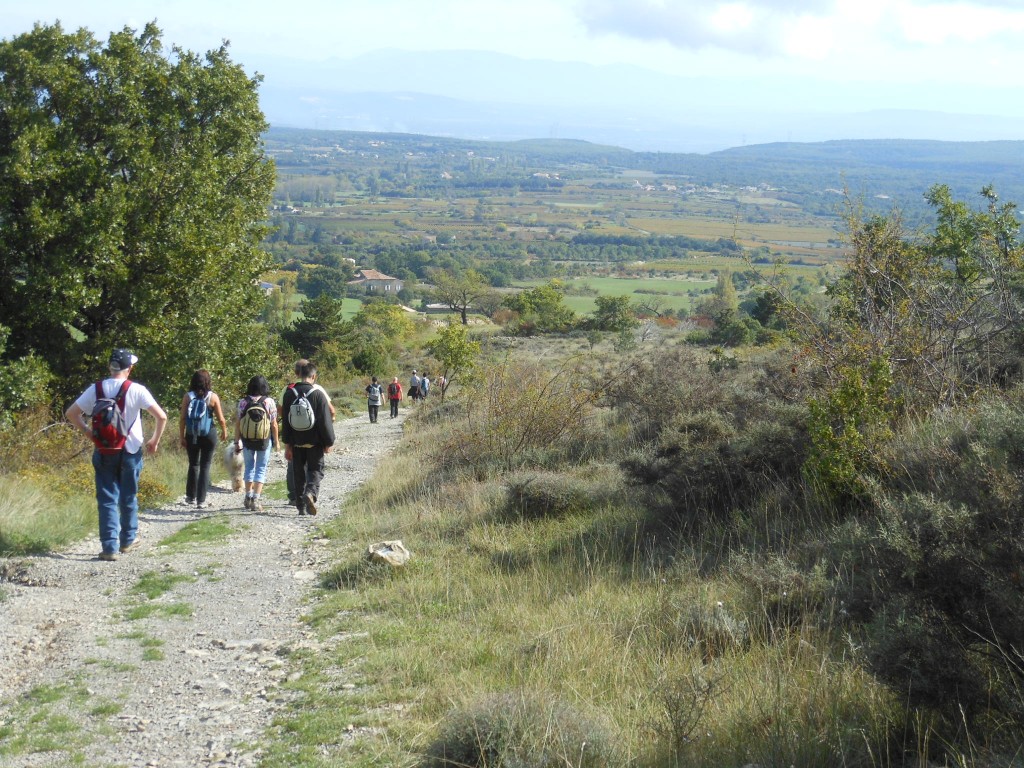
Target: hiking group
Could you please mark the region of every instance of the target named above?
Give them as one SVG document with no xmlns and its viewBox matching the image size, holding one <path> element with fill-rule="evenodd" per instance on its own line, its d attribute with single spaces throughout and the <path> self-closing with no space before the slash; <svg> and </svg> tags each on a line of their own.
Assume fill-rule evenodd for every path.
<svg viewBox="0 0 1024 768">
<path fill-rule="evenodd" d="M 88 386 L 64 413 L 67 420 L 95 443 L 92 458 L 99 522 L 100 560 L 111 561 L 138 546 L 138 490 L 143 461 L 143 449 L 155 455 L 169 418 L 146 387 L 128 378 L 139 359 L 127 349 L 114 349 L 109 361 L 107 377 Z M 289 502 L 297 508 L 299 515 L 315 515 L 325 464 L 324 458 L 334 446 L 334 408 L 326 391 L 317 382 L 317 368 L 306 358 L 295 362 L 296 381 L 285 388 L 278 409 L 265 376 L 252 376 L 235 408 L 233 453 L 242 453 L 246 510 L 262 512 L 262 496 L 270 455 L 283 442 L 288 468 Z M 228 428 L 222 401 L 213 390 L 210 372 L 200 369 L 193 374 L 179 409 L 179 442 L 189 455 L 184 504 L 206 509 L 210 470 L 219 439 L 227 441 Z M 140 415 L 145 410 L 156 420 L 150 440 L 145 441 Z"/>
</svg>

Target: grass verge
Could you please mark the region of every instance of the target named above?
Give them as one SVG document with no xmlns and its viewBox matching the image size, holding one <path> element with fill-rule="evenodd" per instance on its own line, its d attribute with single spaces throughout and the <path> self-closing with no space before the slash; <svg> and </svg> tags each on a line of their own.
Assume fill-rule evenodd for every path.
<svg viewBox="0 0 1024 768">
<path fill-rule="evenodd" d="M 724 542 L 663 540 L 643 509 L 632 503 L 612 465 L 577 467 L 565 477 L 567 493 L 559 493 L 553 476 L 531 492 L 562 504 L 530 502 L 527 515 L 517 477 L 465 480 L 425 468 L 419 444 L 439 439 L 422 431 L 346 504 L 344 513 L 324 527 L 334 542 L 334 565 L 322 576 L 323 596 L 308 618 L 324 637 L 324 651 L 295 653 L 299 674 L 290 685 L 300 694 L 267 750 L 266 766 L 393 765 L 583 766 L 860 765 L 882 765 L 901 732 L 901 711 L 888 692 L 855 662 L 856 652 L 829 623 L 808 619 L 798 610 L 779 618 L 778 596 L 751 582 L 752 565 L 725 567 Z M 412 562 L 400 569 L 369 563 L 364 554 L 369 543 L 400 538 L 413 553 Z"/>
</svg>

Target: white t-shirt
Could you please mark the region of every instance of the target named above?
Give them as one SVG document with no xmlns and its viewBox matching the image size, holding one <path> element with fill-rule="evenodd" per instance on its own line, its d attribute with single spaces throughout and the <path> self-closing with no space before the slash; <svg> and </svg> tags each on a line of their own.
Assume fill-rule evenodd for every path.
<svg viewBox="0 0 1024 768">
<path fill-rule="evenodd" d="M 142 410 L 147 410 L 158 403 L 146 387 L 136 382 L 132 382 L 125 395 L 125 419 L 131 425 L 125 444 L 125 451 L 134 454 L 142 448 L 144 438 L 142 424 L 139 415 Z M 91 384 L 75 402 L 85 415 L 87 419 L 91 416 L 96 399 L 95 385 Z M 103 380 L 102 385 L 104 396 L 112 398 L 116 395 L 125 380 L 108 378 Z"/>
</svg>

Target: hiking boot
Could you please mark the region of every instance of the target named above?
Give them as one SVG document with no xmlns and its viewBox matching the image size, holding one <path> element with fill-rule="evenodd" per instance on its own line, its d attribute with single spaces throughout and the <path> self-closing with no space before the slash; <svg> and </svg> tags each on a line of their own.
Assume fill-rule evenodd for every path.
<svg viewBox="0 0 1024 768">
<path fill-rule="evenodd" d="M 244 508 L 247 510 L 253 510 L 252 502 L 254 497 L 246 496 L 244 500 Z"/>
<path fill-rule="evenodd" d="M 117 553 L 113 552 L 106 552 L 104 551 L 98 554 L 98 560 L 111 562 L 116 561 L 118 557 Z"/>
<path fill-rule="evenodd" d="M 197 502 L 196 507 L 197 510 L 203 510 L 208 509 L 212 507 L 212 502 Z"/>
<path fill-rule="evenodd" d="M 125 545 L 122 545 L 119 550 L 121 554 L 137 549 L 141 542 L 141 538 L 137 536 L 134 540 Z"/>
<path fill-rule="evenodd" d="M 251 510 L 255 512 L 261 513 L 264 511 L 261 499 L 258 497 L 253 497 L 251 503 Z"/>
<path fill-rule="evenodd" d="M 307 492 L 304 495 L 306 510 L 310 516 L 315 516 L 318 512 L 316 504 L 316 500 L 312 493 Z"/>
</svg>

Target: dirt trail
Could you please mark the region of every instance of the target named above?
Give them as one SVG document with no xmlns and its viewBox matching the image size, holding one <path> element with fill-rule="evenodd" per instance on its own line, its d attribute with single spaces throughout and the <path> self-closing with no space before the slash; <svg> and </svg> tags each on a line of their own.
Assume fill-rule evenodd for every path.
<svg viewBox="0 0 1024 768">
<path fill-rule="evenodd" d="M 336 422 L 337 448 L 328 457 L 317 517 L 300 517 L 282 501 L 266 501 L 262 515 L 242 509 L 243 496 L 223 484 L 210 491 L 210 511 L 177 506 L 141 512 L 141 546 L 110 564 L 96 559 L 99 548 L 95 535 L 56 554 L 0 563 L 8 573 L 0 609 L 0 766 L 253 766 L 259 761 L 259 744 L 275 713 L 287 702 L 287 693 L 278 686 L 290 675 L 288 653 L 318 643 L 300 621 L 324 562 L 317 527 L 338 514 L 343 497 L 365 481 L 399 440 L 405 414 L 370 425 L 366 416 Z M 188 523 L 210 516 L 224 516 L 232 531 L 210 543 L 170 549 L 159 543 Z M 139 579 L 145 576 L 171 589 L 152 600 L 138 593 Z M 271 458 L 268 483 L 285 477 L 283 453 Z M 48 736 L 63 749 L 38 751 Z M 58 715 L 75 725 L 65 733 Z"/>
</svg>

